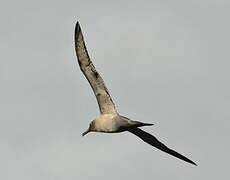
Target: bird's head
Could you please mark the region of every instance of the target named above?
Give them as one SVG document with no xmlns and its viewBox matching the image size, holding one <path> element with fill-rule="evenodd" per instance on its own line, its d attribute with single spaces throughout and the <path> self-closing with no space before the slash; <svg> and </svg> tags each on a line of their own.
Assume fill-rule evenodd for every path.
<svg viewBox="0 0 230 180">
<path fill-rule="evenodd" d="M 91 121 L 91 123 L 89 125 L 88 129 L 83 133 L 82 132 L 82 136 L 84 136 L 90 132 L 95 131 L 95 120 Z"/>
</svg>

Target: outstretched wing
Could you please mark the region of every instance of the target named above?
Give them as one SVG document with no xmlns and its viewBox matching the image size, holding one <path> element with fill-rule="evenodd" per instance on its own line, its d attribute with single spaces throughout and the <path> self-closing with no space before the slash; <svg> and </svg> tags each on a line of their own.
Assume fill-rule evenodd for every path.
<svg viewBox="0 0 230 180">
<path fill-rule="evenodd" d="M 116 110 L 115 106 L 102 78 L 101 77 L 95 68 L 88 54 L 85 44 L 82 32 L 79 23 L 77 22 L 75 29 L 75 49 L 79 65 L 81 70 L 87 79 L 91 86 L 97 99 L 97 100 L 101 114 L 110 114 L 117 113 Z"/>
<path fill-rule="evenodd" d="M 142 139 L 143 141 L 159 149 L 160 150 L 165 152 L 180 159 L 185 161 L 194 165 L 198 165 L 186 157 L 169 148 L 162 143 L 158 140 L 157 139 L 157 138 L 150 134 L 138 128 L 134 128 L 134 129 L 127 130 L 130 132 Z"/>
</svg>

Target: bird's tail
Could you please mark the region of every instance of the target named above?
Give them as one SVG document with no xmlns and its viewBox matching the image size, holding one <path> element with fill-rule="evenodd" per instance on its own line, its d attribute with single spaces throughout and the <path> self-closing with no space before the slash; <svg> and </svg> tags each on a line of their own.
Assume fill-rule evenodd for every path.
<svg viewBox="0 0 230 180">
<path fill-rule="evenodd" d="M 133 121 L 131 122 L 135 124 L 139 127 L 146 126 L 151 126 L 155 124 L 150 123 L 145 123 L 137 121 Z"/>
<path fill-rule="evenodd" d="M 124 121 L 128 123 L 128 125 L 125 125 L 130 128 L 132 127 L 135 128 L 145 126 L 151 126 L 155 124 L 150 123 L 146 123 L 138 121 L 135 121 L 128 118 L 124 116 L 121 116 Z"/>
</svg>

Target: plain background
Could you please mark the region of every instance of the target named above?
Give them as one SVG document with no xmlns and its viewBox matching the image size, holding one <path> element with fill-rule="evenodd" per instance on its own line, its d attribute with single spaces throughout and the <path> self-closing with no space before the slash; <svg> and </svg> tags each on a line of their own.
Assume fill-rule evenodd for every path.
<svg viewBox="0 0 230 180">
<path fill-rule="evenodd" d="M 229 53 L 230 41 L 230 3 L 226 0 L 217 0 L 133 1 L 92 1 L 86 0 L 62 1 L 46 0 L 40 1 L 26 0 L 0 1 L 0 164 L 0 179 L 7 180 L 49 180 L 130 179 L 134 180 L 147 179 L 204 180 L 229 179 L 230 144 L 229 140 L 230 96 L 230 57 Z M 81 72 L 76 61 L 73 36 L 75 24 L 79 20 L 84 34 L 89 53 L 93 62 L 104 79 L 120 113 L 133 119 L 156 124 L 155 126 L 144 128 L 170 147 L 199 163 L 197 167 L 191 165 L 157 150 L 130 134 L 126 133 L 109 135 L 92 133 L 82 139 L 81 134 L 87 127 L 90 121 L 99 114 L 97 103 L 88 83 Z"/>
</svg>

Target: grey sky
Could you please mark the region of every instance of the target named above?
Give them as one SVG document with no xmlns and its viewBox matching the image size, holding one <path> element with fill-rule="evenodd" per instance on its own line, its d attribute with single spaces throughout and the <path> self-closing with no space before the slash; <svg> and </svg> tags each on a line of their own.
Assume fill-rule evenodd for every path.
<svg viewBox="0 0 230 180">
<path fill-rule="evenodd" d="M 1 86 L 0 95 L 0 179 L 9 180 L 17 179 L 22 180 L 35 180 L 66 179 L 70 180 L 107 179 L 173 179 L 182 180 L 207 179 L 211 180 L 226 179 L 229 175 L 230 146 L 229 139 L 230 97 L 229 44 L 230 40 L 229 5 L 228 0 L 160 1 L 78 1 L 33 1 L 20 0 L 16 1 L 1 1 L 0 8 L 0 82 Z M 133 119 L 152 123 L 156 125 L 145 129 L 167 145 L 198 163 L 198 167 L 194 167 L 151 147 L 132 135 L 127 133 L 109 135 L 101 134 L 91 134 L 82 138 L 81 133 L 88 127 L 88 123 L 99 113 L 96 100 L 87 82 L 80 71 L 75 57 L 73 35 L 76 20 L 80 21 L 90 56 L 98 70 L 103 77 L 120 113 Z"/>
</svg>

